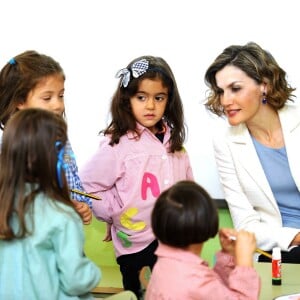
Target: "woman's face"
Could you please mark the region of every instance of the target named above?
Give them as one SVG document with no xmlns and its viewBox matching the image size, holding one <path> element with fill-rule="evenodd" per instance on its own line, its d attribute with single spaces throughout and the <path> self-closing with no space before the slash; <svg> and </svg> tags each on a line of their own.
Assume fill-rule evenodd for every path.
<svg viewBox="0 0 300 300">
<path fill-rule="evenodd" d="M 259 84 L 240 69 L 232 65 L 228 65 L 216 73 L 216 82 L 219 89 L 220 102 L 224 109 L 224 112 L 228 119 L 228 122 L 232 125 L 237 125 L 241 123 L 246 123 L 254 119 L 264 104 L 262 104 L 263 92 L 266 92 L 266 88 L 265 83 Z"/>
</svg>

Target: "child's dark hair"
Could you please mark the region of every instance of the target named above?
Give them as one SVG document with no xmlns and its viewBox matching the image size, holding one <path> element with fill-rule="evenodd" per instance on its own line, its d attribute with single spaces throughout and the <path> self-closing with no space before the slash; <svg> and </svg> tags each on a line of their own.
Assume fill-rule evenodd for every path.
<svg viewBox="0 0 300 300">
<path fill-rule="evenodd" d="M 170 152 L 181 151 L 186 136 L 183 111 L 183 107 L 173 72 L 165 60 L 159 57 L 147 56 L 142 56 L 132 61 L 127 67 L 130 73 L 130 79 L 128 84 L 125 88 L 121 83 L 123 79 L 121 79 L 118 87 L 112 99 L 110 111 L 112 120 L 108 127 L 100 133 L 111 134 L 111 140 L 110 145 L 118 144 L 121 137 L 129 131 L 134 131 L 139 137 L 139 133 L 136 129 L 136 120 L 132 112 L 130 104 L 130 98 L 136 94 L 138 90 L 140 82 L 144 79 L 161 79 L 163 86 L 168 88 L 168 100 L 164 115 L 164 119 L 171 128 L 170 148 Z M 146 72 L 137 78 L 134 77 L 131 70 L 133 64 L 141 60 L 146 60 L 149 64 Z M 161 124 L 157 124 L 158 128 L 159 128 Z"/>
<path fill-rule="evenodd" d="M 167 245 L 175 247 L 184 248 L 192 244 L 202 243 L 213 237 L 217 234 L 219 225 L 217 209 L 213 199 L 210 196 L 200 185 L 192 181 L 180 181 L 165 191 L 161 193 L 156 202 L 152 214 L 152 227 L 154 234 L 158 240 Z"/>
<path fill-rule="evenodd" d="M 28 95 L 31 90 L 46 77 L 58 74 L 65 78 L 63 70 L 59 63 L 49 56 L 33 51 L 26 51 L 11 59 L 2 69 L 0 73 L 0 128 L 3 129 L 9 118 L 18 110 L 17 106 L 25 102 Z"/>
<path fill-rule="evenodd" d="M 73 206 L 72 202 L 70 201 L 68 188 L 62 165 L 58 161 L 58 154 L 67 141 L 67 126 L 63 118 L 49 111 L 38 109 L 25 109 L 17 112 L 10 118 L 3 132 L 3 138 L 0 157 L 0 237 L 5 239 L 22 238 L 30 231 L 27 227 L 25 221 L 25 214 L 32 206 L 35 196 L 39 193 L 43 193 L 47 197 L 59 201 L 68 205 Z M 17 216 L 20 225 L 17 233 L 11 227 L 10 220 L 13 215 Z M 58 180 L 59 176 L 62 180 L 62 188 Z"/>
</svg>

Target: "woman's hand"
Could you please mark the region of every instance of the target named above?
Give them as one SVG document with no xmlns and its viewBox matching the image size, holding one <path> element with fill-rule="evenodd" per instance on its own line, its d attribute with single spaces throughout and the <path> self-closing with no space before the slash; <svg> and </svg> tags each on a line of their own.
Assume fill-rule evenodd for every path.
<svg viewBox="0 0 300 300">
<path fill-rule="evenodd" d="M 298 233 L 294 238 L 290 244 L 289 246 L 292 247 L 290 246 L 295 246 L 300 245 L 300 233 Z"/>
</svg>

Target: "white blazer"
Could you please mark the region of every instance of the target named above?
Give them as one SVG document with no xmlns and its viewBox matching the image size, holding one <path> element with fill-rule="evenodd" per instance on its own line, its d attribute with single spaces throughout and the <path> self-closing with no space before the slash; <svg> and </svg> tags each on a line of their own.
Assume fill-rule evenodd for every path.
<svg viewBox="0 0 300 300">
<path fill-rule="evenodd" d="M 255 233 L 258 246 L 265 250 L 271 250 L 274 246 L 278 246 L 283 250 L 287 250 L 295 235 L 300 232 L 300 228 L 290 228 L 282 226 L 282 220 L 278 206 L 259 160 L 248 130 L 244 123 L 237 126 L 230 126 L 225 134 L 216 136 L 213 141 L 216 161 L 222 186 L 223 186 L 225 198 L 228 204 L 233 222 L 236 229 L 244 229 Z M 288 159 L 292 175 L 300 192 L 300 107 L 295 105 L 287 105 L 279 111 L 279 113 Z M 284 176 L 284 174 L 274 174 L 274 176 Z"/>
</svg>

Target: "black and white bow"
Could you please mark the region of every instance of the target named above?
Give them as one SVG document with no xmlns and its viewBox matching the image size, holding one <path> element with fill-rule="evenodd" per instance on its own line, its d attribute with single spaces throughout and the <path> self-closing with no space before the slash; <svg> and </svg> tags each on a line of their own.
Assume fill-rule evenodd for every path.
<svg viewBox="0 0 300 300">
<path fill-rule="evenodd" d="M 149 66 L 149 62 L 145 59 L 142 59 L 132 64 L 131 68 L 132 76 L 135 78 L 137 78 L 142 75 L 146 72 Z M 122 77 L 121 84 L 125 88 L 127 87 L 130 80 L 130 70 L 126 68 L 122 68 L 116 75 L 117 79 L 118 78 Z"/>
</svg>

